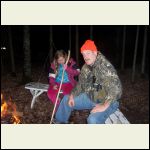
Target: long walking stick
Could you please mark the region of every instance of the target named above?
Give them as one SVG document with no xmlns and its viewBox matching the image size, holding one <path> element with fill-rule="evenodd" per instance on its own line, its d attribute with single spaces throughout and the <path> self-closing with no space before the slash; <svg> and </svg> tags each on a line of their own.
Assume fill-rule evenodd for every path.
<svg viewBox="0 0 150 150">
<path fill-rule="evenodd" d="M 50 125 L 52 123 L 53 117 L 55 112 L 56 106 L 59 96 L 62 85 L 63 80 L 64 76 L 64 71 L 66 70 L 63 69 L 62 77 L 61 81 L 57 95 L 54 107 L 51 118 Z M 65 64 L 67 65 L 68 62 L 70 57 L 70 51 L 69 49 L 68 54 L 67 60 Z"/>
</svg>

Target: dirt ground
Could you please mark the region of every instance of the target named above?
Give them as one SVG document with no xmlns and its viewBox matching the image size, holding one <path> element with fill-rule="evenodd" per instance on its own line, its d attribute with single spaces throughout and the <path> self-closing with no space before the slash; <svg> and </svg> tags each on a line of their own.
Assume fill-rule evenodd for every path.
<svg viewBox="0 0 150 150">
<path fill-rule="evenodd" d="M 49 124 L 50 122 L 51 116 L 53 109 L 53 105 L 49 100 L 46 93 L 44 93 L 38 97 L 37 101 L 36 101 L 33 109 L 30 108 L 32 96 L 29 90 L 25 89 L 25 85 L 20 83 L 22 76 L 22 72 L 23 71 L 19 70 L 17 72 L 17 76 L 12 78 L 11 74 L 7 73 L 7 74 L 1 76 L 1 93 L 3 93 L 5 101 L 10 101 L 10 99 L 15 103 L 17 107 L 17 111 L 21 112 L 21 114 L 20 119 L 22 124 Z M 131 83 L 131 70 L 127 70 L 123 73 L 119 73 L 119 76 L 121 80 L 123 87 L 123 93 L 122 97 L 120 101 L 120 109 L 129 121 L 130 123 L 135 124 L 145 124 L 149 123 L 149 79 L 147 78 L 141 78 L 140 76 L 136 76 L 135 79 L 135 83 Z M 86 122 L 86 118 L 88 115 L 87 111 L 77 111 L 73 112 L 70 118 L 70 123 L 73 124 L 85 124 Z M 40 76 L 41 76 L 40 81 L 42 83 L 46 83 L 48 82 L 47 77 L 47 75 L 45 71 L 42 72 L 40 67 L 35 67 L 32 71 L 32 78 L 33 82 L 37 82 Z"/>
</svg>

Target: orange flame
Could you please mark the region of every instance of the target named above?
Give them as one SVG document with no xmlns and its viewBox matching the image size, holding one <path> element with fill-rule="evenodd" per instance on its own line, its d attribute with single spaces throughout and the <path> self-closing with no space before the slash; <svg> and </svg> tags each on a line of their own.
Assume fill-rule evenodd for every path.
<svg viewBox="0 0 150 150">
<path fill-rule="evenodd" d="M 1 117 L 3 117 L 7 114 L 7 110 L 8 106 L 6 102 L 4 102 L 1 107 Z"/>
<path fill-rule="evenodd" d="M 5 103 L 7 102 L 3 100 L 3 94 L 1 94 L 1 101 L 4 101 L 2 105 L 1 106 L 1 118 L 7 116 L 9 114 L 11 114 L 12 118 L 11 119 L 13 120 L 13 124 L 19 124 L 21 122 L 18 116 L 17 109 L 16 111 L 16 106 L 14 103 L 13 105 L 11 101 L 7 103 Z"/>
<path fill-rule="evenodd" d="M 20 123 L 20 119 L 15 115 L 13 115 L 14 120 L 13 124 L 19 124 Z"/>
</svg>

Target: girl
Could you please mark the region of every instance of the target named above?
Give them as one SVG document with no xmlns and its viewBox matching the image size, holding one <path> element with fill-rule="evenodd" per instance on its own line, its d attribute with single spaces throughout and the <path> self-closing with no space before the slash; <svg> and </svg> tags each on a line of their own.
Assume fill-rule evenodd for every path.
<svg viewBox="0 0 150 150">
<path fill-rule="evenodd" d="M 63 69 L 65 70 L 64 75 L 64 76 L 61 89 L 62 95 L 59 97 L 62 98 L 62 96 L 70 94 L 71 90 L 73 89 L 77 82 L 74 77 L 77 77 L 79 75 L 80 71 L 80 70 L 77 66 L 75 62 L 72 58 L 70 58 L 67 65 L 65 65 L 67 59 L 67 55 L 65 51 L 61 50 L 59 50 L 55 53 L 54 60 L 51 64 L 50 70 L 49 73 L 49 83 L 50 85 L 47 93 L 49 98 L 52 102 L 54 105 L 56 100 L 56 99 L 59 88 L 61 81 L 62 77 Z M 57 103 L 57 107 L 59 106 L 60 100 L 58 100 Z"/>
</svg>

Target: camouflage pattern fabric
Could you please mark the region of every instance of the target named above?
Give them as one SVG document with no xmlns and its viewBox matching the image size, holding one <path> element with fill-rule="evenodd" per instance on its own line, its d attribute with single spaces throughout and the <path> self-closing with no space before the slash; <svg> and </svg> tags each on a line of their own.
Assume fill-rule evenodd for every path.
<svg viewBox="0 0 150 150">
<path fill-rule="evenodd" d="M 120 99 L 120 98 L 122 94 L 122 86 L 119 78 L 115 69 L 112 64 L 108 61 L 102 53 L 98 52 L 98 54 L 95 62 L 94 65 L 91 66 L 84 64 L 81 70 L 81 72 L 79 76 L 79 80 L 78 83 L 71 93 L 73 96 L 77 96 L 81 93 L 87 93 L 91 99 L 92 100 L 96 102 L 105 103 L 103 102 L 108 101 L 112 102 L 116 100 Z"/>
</svg>

